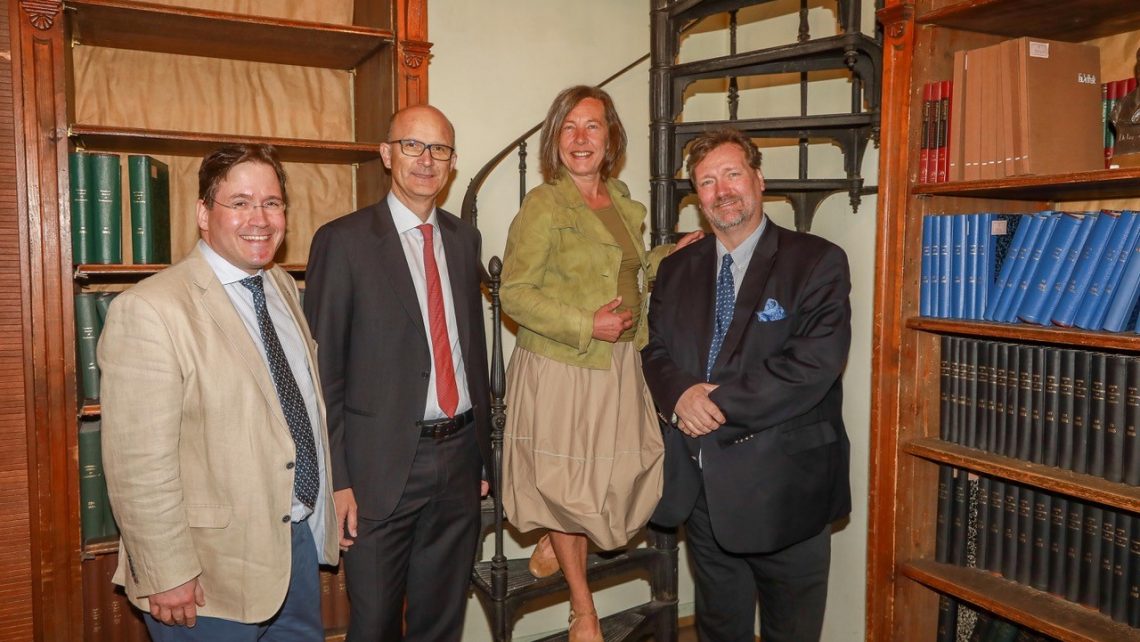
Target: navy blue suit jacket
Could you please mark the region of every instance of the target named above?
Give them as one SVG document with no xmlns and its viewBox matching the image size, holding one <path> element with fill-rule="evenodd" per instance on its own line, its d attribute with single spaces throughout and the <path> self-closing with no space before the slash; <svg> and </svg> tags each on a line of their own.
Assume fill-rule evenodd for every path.
<svg viewBox="0 0 1140 642">
<path fill-rule="evenodd" d="M 703 483 L 714 533 L 720 546 L 733 553 L 762 553 L 778 550 L 818 534 L 827 524 L 850 513 L 849 444 L 842 417 L 841 379 L 850 346 L 850 275 L 846 256 L 841 248 L 821 238 L 780 228 L 769 221 L 754 251 L 736 299 L 734 316 L 714 367 L 711 382 L 719 386 L 710 396 L 726 416 L 727 424 L 695 440 L 663 421 L 666 450 L 664 493 L 652 521 L 663 526 L 678 526 L 690 515 Z M 703 381 L 713 326 L 716 270 L 715 237 L 709 236 L 662 261 L 648 310 L 649 342 L 642 352 L 646 380 L 662 418 L 672 417 L 678 399 L 689 387 Z M 783 319 L 760 319 L 767 305 L 783 307 Z M 703 468 L 697 464 L 698 440 Z"/>
</svg>

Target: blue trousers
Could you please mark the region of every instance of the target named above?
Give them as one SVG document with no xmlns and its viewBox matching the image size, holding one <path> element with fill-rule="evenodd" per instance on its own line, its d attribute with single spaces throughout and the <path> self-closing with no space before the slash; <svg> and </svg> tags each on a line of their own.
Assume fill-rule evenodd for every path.
<svg viewBox="0 0 1140 642">
<path fill-rule="evenodd" d="M 152 642 L 322 642 L 324 638 L 320 609 L 321 602 L 316 545 L 307 523 L 293 523 L 292 528 L 292 561 L 290 582 L 284 603 L 274 616 L 262 623 L 248 624 L 218 618 L 198 616 L 194 628 L 177 625 L 166 625 L 156 620 L 148 613 L 143 614 Z"/>
</svg>

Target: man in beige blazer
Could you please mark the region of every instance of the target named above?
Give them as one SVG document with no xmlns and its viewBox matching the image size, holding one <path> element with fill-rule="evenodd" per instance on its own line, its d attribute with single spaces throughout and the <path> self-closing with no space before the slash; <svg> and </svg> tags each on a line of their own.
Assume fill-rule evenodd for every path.
<svg viewBox="0 0 1140 642">
<path fill-rule="evenodd" d="M 318 563 L 337 564 L 338 555 L 324 409 L 317 373 L 315 345 L 300 309 L 296 285 L 281 267 L 269 266 L 285 235 L 286 178 L 272 147 L 235 145 L 220 149 L 202 160 L 196 216 L 202 239 L 183 260 L 131 288 L 113 300 L 101 337 L 98 355 L 103 378 L 102 407 L 103 457 L 111 504 L 121 532 L 119 566 L 113 581 L 123 585 L 132 603 L 142 610 L 155 642 L 179 640 L 246 641 L 322 641 Z"/>
</svg>

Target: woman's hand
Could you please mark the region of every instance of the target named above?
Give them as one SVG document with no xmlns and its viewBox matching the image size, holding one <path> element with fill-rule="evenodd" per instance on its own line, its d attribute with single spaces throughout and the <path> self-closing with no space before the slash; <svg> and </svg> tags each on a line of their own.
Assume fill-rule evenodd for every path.
<svg viewBox="0 0 1140 642">
<path fill-rule="evenodd" d="M 697 230 L 686 234 L 680 238 L 670 252 L 670 254 L 699 240 L 705 236 L 704 232 L 700 230 Z"/>
<path fill-rule="evenodd" d="M 624 331 L 632 327 L 632 312 L 628 310 L 620 313 L 613 312 L 622 302 L 623 297 L 619 296 L 600 307 L 594 314 L 592 337 L 607 342 L 614 343 Z"/>
</svg>

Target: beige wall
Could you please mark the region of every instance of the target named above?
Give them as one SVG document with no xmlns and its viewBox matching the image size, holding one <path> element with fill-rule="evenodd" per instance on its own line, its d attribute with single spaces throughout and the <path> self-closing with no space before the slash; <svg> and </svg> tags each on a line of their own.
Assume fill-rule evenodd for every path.
<svg viewBox="0 0 1140 642">
<path fill-rule="evenodd" d="M 645 0 L 496 0 L 492 2 L 460 2 L 441 0 L 429 4 L 429 34 L 434 43 L 430 75 L 430 101 L 448 114 L 457 128 L 458 170 L 444 206 L 457 214 L 467 185 L 480 166 L 507 143 L 541 120 L 556 91 L 575 83 L 596 83 L 649 51 L 649 2 Z M 846 642 L 863 637 L 864 580 L 869 432 L 869 394 L 875 197 L 865 197 L 854 215 L 845 195 L 837 195 L 823 202 L 812 231 L 837 243 L 847 251 L 852 269 L 853 344 L 846 376 L 845 418 L 852 443 L 853 512 L 850 521 L 833 538 L 832 573 L 824 640 Z M 609 87 L 630 137 L 625 167 L 618 177 L 628 183 L 635 198 L 649 203 L 648 162 L 648 62 L 644 62 Z M 502 252 L 509 223 L 518 206 L 517 158 L 511 157 L 492 175 L 480 197 L 480 228 L 484 237 L 484 259 Z M 740 48 L 744 50 L 793 41 L 797 28 L 795 0 L 780 1 L 741 13 Z M 798 114 L 798 93 L 794 78 L 782 78 L 773 83 L 746 83 L 741 98 L 741 118 Z M 516 639 L 523 640 L 566 627 L 566 601 L 552 600 L 523 616 L 516 626 Z M 728 39 L 720 21 L 712 20 L 684 41 L 681 56 L 687 60 L 727 53 Z M 823 77 L 812 83 L 809 113 L 831 113 L 843 110 L 849 101 L 846 80 Z M 727 116 L 720 85 L 705 83 L 686 100 L 684 118 L 692 120 Z M 603 615 L 647 600 L 648 584 L 635 581 L 597 591 L 597 604 Z M 842 155 L 830 145 L 812 145 L 811 175 L 821 177 L 840 175 Z M 795 177 L 795 151 L 774 148 L 765 151 L 765 172 L 768 177 Z M 815 35 L 834 33 L 834 15 L 827 1 L 811 3 L 810 24 Z M 489 640 L 486 618 L 472 597 L 464 639 Z M 693 613 L 692 581 L 682 552 L 679 601 L 682 614 Z M 516 534 L 506 547 L 509 558 L 528 555 L 536 537 Z M 779 224 L 791 227 L 791 209 L 780 201 L 767 204 L 767 212 Z M 871 147 L 862 165 L 869 184 L 875 184 L 878 153 Z M 538 139 L 531 143 L 529 187 L 540 181 L 534 170 Z M 698 224 L 695 208 L 687 209 L 679 227 L 690 230 Z M 870 5 L 864 11 L 864 31 L 874 21 Z M 507 335 L 507 354 L 514 347 Z"/>
</svg>

